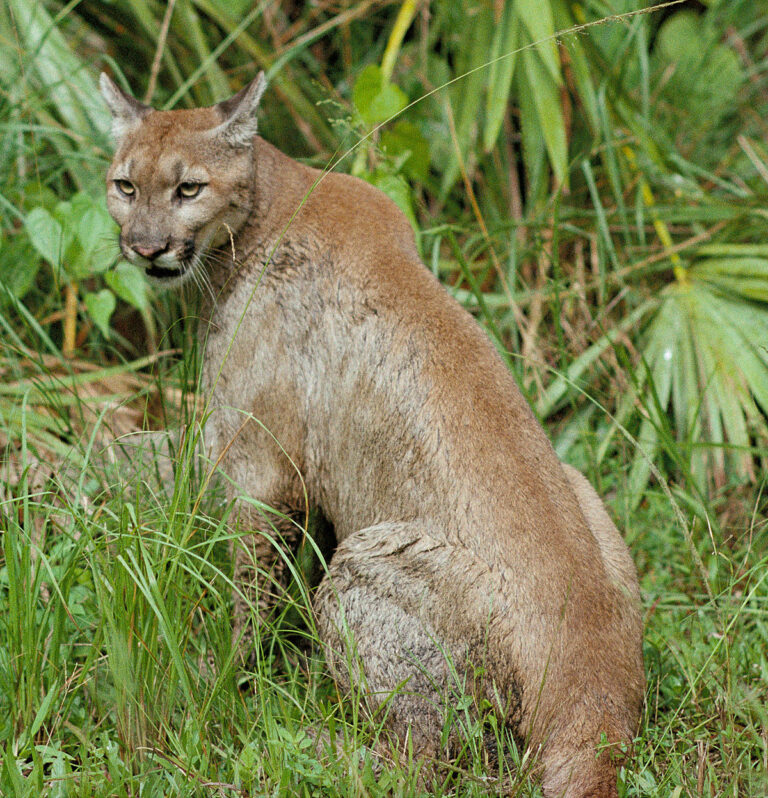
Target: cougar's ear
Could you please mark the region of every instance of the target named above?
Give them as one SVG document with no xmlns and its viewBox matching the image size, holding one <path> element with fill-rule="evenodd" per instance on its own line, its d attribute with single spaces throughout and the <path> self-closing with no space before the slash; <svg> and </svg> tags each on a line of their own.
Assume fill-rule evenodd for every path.
<svg viewBox="0 0 768 798">
<path fill-rule="evenodd" d="M 112 114 L 112 132 L 115 139 L 119 142 L 127 132 L 141 121 L 146 115 L 152 111 L 150 107 L 143 104 L 122 90 L 106 73 L 102 72 L 100 76 L 100 85 L 101 93 Z"/>
<path fill-rule="evenodd" d="M 221 117 L 222 121 L 214 130 L 217 135 L 221 136 L 231 145 L 237 147 L 249 146 L 257 132 L 257 119 L 256 115 L 260 100 L 267 85 L 263 70 L 258 76 L 239 92 L 232 97 L 219 103 L 216 108 Z"/>
</svg>

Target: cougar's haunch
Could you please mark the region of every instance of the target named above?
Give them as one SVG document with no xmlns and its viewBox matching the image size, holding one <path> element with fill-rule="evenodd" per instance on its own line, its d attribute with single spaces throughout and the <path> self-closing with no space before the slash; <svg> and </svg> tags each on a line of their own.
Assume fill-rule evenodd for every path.
<svg viewBox="0 0 768 798">
<path fill-rule="evenodd" d="M 205 426 L 206 445 L 240 491 L 284 512 L 276 523 L 287 544 L 297 535 L 289 516 L 305 512 L 305 493 L 333 524 L 339 545 L 313 604 L 329 667 L 342 688 L 364 683 L 369 706 L 376 708 L 404 684 L 387 705 L 389 729 L 424 754 L 437 753 L 444 719 L 439 706 L 450 697 L 457 674 L 490 702 L 519 738 L 540 752 L 544 793 L 550 798 L 616 797 L 616 759 L 609 750 L 632 742 L 644 694 L 640 602 L 636 572 L 626 546 L 586 478 L 561 463 L 507 370 L 480 328 L 420 262 L 409 223 L 388 197 L 358 178 L 315 170 L 290 159 L 256 135 L 256 110 L 265 86 L 262 75 L 239 94 L 211 108 L 158 112 L 137 102 L 102 75 L 102 91 L 113 115 L 117 151 L 106 180 L 109 209 L 121 228 L 120 245 L 125 256 L 165 286 L 195 280 L 204 294 L 206 347 L 202 369 L 213 410 Z M 265 614 L 279 591 L 281 558 L 265 535 L 273 529 L 251 504 L 240 503 L 239 522 L 250 524 L 252 545 L 236 549 L 236 574 Z M 237 631 L 248 613 L 240 599 L 235 606 Z M 262 576 L 253 577 L 255 557 Z"/>
</svg>

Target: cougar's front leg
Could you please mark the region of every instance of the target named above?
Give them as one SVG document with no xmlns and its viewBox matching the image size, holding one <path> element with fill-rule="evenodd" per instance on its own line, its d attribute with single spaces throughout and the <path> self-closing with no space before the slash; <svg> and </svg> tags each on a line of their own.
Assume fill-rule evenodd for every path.
<svg viewBox="0 0 768 798">
<path fill-rule="evenodd" d="M 222 450 L 216 461 L 228 484 L 228 497 L 234 504 L 230 521 L 232 536 L 230 551 L 234 561 L 233 584 L 233 642 L 239 650 L 242 659 L 247 660 L 252 652 L 255 633 L 260 623 L 268 619 L 275 606 L 284 595 L 290 572 L 286 562 L 302 536 L 306 513 L 304 494 L 296 467 L 276 438 L 255 420 L 244 424 L 239 415 L 220 410 L 209 422 L 206 432 L 212 451 Z"/>
<path fill-rule="evenodd" d="M 235 535 L 232 544 L 234 563 L 234 587 L 233 642 L 238 646 L 242 658 L 247 659 L 252 651 L 256 631 L 259 623 L 269 620 L 276 607 L 284 596 L 290 577 L 290 571 L 287 565 L 288 559 L 293 556 L 303 533 L 304 514 L 286 505 L 273 506 L 274 514 L 259 510 L 241 501 L 236 508 Z"/>
</svg>

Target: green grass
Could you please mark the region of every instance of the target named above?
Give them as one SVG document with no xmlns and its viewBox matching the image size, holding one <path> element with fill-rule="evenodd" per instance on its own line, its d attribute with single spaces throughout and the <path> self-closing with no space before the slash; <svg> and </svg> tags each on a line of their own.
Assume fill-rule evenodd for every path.
<svg viewBox="0 0 768 798">
<path fill-rule="evenodd" d="M 466 715 L 467 756 L 419 781 L 421 762 L 388 763 L 381 773 L 367 748 L 380 732 L 381 718 L 364 718 L 354 696 L 339 696 L 326 673 L 301 589 L 294 603 L 262 631 L 253 666 L 241 668 L 231 644 L 229 543 L 232 536 L 218 491 L 198 492 L 201 479 L 182 452 L 174 483 L 164 488 L 151 477 L 126 485 L 96 460 L 66 476 L 40 477 L 27 467 L 23 438 L 15 466 L 21 475 L 3 498 L 3 566 L 0 572 L 0 730 L 5 752 L 0 784 L 5 794 L 33 796 L 263 794 L 286 795 L 495 795 L 513 788 L 521 795 L 538 795 L 510 741 L 500 772 L 486 772 L 479 744 L 483 729 Z M 744 504 L 733 508 L 728 541 L 713 541 L 702 523 L 693 524 L 692 536 L 705 571 L 699 569 L 666 495 L 650 490 L 640 509 L 625 513 L 627 471 L 617 462 L 601 486 L 613 497 L 612 508 L 624 528 L 640 570 L 646 616 L 645 651 L 649 689 L 632 768 L 622 773 L 623 796 L 760 795 L 766 792 L 768 649 L 768 533 L 763 496 L 743 496 Z M 309 732 L 333 731 L 339 748 L 333 755 L 318 751 Z M 470 704 L 457 700 L 453 708 L 461 716 Z"/>
<path fill-rule="evenodd" d="M 297 562 L 293 601 L 260 635 L 254 663 L 244 669 L 231 645 L 231 531 L 220 489 L 193 457 L 195 369 L 190 297 L 149 297 L 141 278 L 115 262 L 114 231 L 99 221 L 100 239 L 69 229 L 103 206 L 103 177 L 109 157 L 108 116 L 95 91 L 98 68 L 107 67 L 142 96 L 152 82 L 155 105 L 218 101 L 263 68 L 271 74 L 261 131 L 289 152 L 319 166 L 360 143 L 340 165 L 387 191 L 410 216 L 425 262 L 487 330 L 544 423 L 560 455 L 590 476 L 632 549 L 643 591 L 648 692 L 631 764 L 619 778 L 623 796 L 760 796 L 768 794 L 768 263 L 765 243 L 768 107 L 768 10 L 752 0 L 678 6 L 617 20 L 607 17 L 639 9 L 633 0 L 499 4 L 433 2 L 425 15 L 411 4 L 268 4 L 178 0 L 165 41 L 159 35 L 167 6 L 154 0 L 70 3 L 11 0 L 0 9 L 0 746 L 0 794 L 12 796 L 299 795 L 538 795 L 530 753 L 518 752 L 498 729 L 502 765 L 489 772 L 479 743 L 494 718 L 479 720 L 461 694 L 450 707 L 467 743 L 464 757 L 432 768 L 407 757 L 383 765 L 369 753 L 385 718 L 364 716 L 358 697 L 338 694 L 324 667 L 309 611 L 305 576 L 319 571 L 308 544 Z M 182 423 L 190 426 L 172 481 L 161 485 L 150 456 L 141 482 L 106 464 L 99 453 L 115 435 Z M 559 30 L 559 48 L 538 43 Z M 577 34 L 561 33 L 576 23 L 594 23 Z M 332 753 L 314 741 L 334 738 Z"/>
</svg>

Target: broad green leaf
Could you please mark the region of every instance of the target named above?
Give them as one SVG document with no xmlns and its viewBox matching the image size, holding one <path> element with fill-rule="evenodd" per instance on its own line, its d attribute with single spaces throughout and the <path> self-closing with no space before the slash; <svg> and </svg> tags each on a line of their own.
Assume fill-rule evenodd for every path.
<svg viewBox="0 0 768 798">
<path fill-rule="evenodd" d="M 0 284 L 19 300 L 26 295 L 33 285 L 41 263 L 25 236 L 21 235 L 16 235 L 10 238 L 0 236 Z M 8 295 L 0 289 L 0 307 L 8 300 Z"/>
<path fill-rule="evenodd" d="M 109 338 L 111 333 L 109 322 L 116 305 L 116 299 L 114 294 L 110 290 L 105 288 L 95 293 L 91 292 L 85 295 L 84 299 L 84 303 L 89 314 L 96 325 L 105 338 Z"/>
<path fill-rule="evenodd" d="M 768 311 L 758 305 L 734 299 L 703 283 L 694 282 L 688 287 L 666 291 L 668 307 L 674 306 L 678 321 L 668 313 L 656 321 L 660 327 L 677 329 L 673 361 L 686 371 L 685 397 L 680 389 L 674 389 L 672 397 L 679 437 L 693 444 L 690 456 L 691 474 L 701 490 L 705 490 L 708 478 L 724 479 L 729 472 L 748 477 L 753 476 L 754 464 L 749 450 L 751 426 L 762 416 L 754 403 L 768 401 L 768 361 L 761 353 L 759 341 L 768 340 Z M 687 350 L 694 353 L 690 363 L 681 363 L 678 355 Z M 681 421 L 679 417 L 694 413 L 698 416 L 691 421 Z M 677 406 L 687 402 L 687 408 Z"/>
<path fill-rule="evenodd" d="M 465 16 L 466 24 L 472 25 L 472 35 L 469 39 L 469 46 L 458 52 L 453 72 L 457 76 L 462 76 L 461 80 L 453 86 L 446 99 L 450 106 L 446 111 L 446 121 L 450 130 L 452 125 L 455 134 L 450 134 L 451 155 L 444 170 L 441 185 L 441 195 L 444 199 L 460 175 L 462 162 L 467 167 L 471 165 L 470 157 L 479 133 L 479 122 L 483 107 L 483 96 L 487 75 L 485 67 L 492 44 L 494 32 L 493 16 L 489 7 L 478 6 Z M 451 126 L 450 115 L 454 116 Z"/>
<path fill-rule="evenodd" d="M 31 242 L 47 262 L 57 267 L 63 267 L 69 276 L 76 280 L 83 279 L 106 269 L 109 265 L 109 258 L 100 255 L 101 247 L 106 252 L 115 230 L 115 225 L 105 208 L 86 195 L 79 192 L 71 200 L 58 202 L 52 213 L 41 207 L 35 208 L 28 214 L 25 224 Z"/>
<path fill-rule="evenodd" d="M 95 200 L 87 192 L 81 191 L 73 195 L 68 201 L 71 217 L 76 220 L 97 204 Z"/>
<path fill-rule="evenodd" d="M 590 63 L 580 40 L 575 34 L 564 38 L 563 43 L 567 50 L 574 79 L 578 92 L 579 99 L 583 105 L 589 122 L 593 130 L 597 130 L 598 122 L 597 98 L 593 82 L 594 69 Z M 555 28 L 560 31 L 566 30 L 574 25 L 574 19 L 566 0 L 551 0 Z"/>
<path fill-rule="evenodd" d="M 408 102 L 407 97 L 401 89 L 391 82 L 385 82 L 380 69 L 377 65 L 370 64 L 363 69 L 358 77 L 353 90 L 353 101 L 362 119 L 367 125 L 372 126 L 381 123 L 394 116 L 406 106 Z"/>
<path fill-rule="evenodd" d="M 677 106 L 695 115 L 699 127 L 712 127 L 734 106 L 736 95 L 745 79 L 745 74 L 737 55 L 732 48 L 718 42 L 708 27 L 703 24 L 698 13 L 688 10 L 682 10 L 672 14 L 660 28 L 655 49 L 655 55 L 662 68 L 673 67 L 664 87 L 665 93 L 673 98 Z"/>
<path fill-rule="evenodd" d="M 742 257 L 722 258 L 715 258 L 697 261 L 694 266 L 695 273 L 710 276 L 741 277 L 768 280 L 768 258 L 745 256 Z"/>
<path fill-rule="evenodd" d="M 768 365 L 765 352 L 766 338 L 760 334 L 760 328 L 752 321 L 761 321 L 751 319 L 744 303 L 735 302 L 711 293 L 708 300 L 710 311 L 709 315 L 712 325 L 712 334 L 717 335 L 722 345 L 730 353 L 730 360 L 743 374 L 751 391 L 764 410 L 768 410 Z M 722 369 L 725 364 L 719 364 Z"/>
<path fill-rule="evenodd" d="M 727 436 L 727 442 L 733 447 L 739 447 L 745 451 L 749 446 L 748 420 L 757 416 L 756 409 L 752 403 L 742 375 L 731 375 L 724 373 L 718 373 L 713 381 L 713 385 L 722 414 L 723 422 Z M 728 453 L 731 460 L 741 461 L 739 471 L 747 474 L 751 469 L 751 455 L 747 454 L 746 459 L 743 453 L 733 450 Z"/>
<path fill-rule="evenodd" d="M 82 201 L 77 193 L 71 200 L 62 200 L 57 203 L 53 211 L 53 215 L 60 223 L 63 227 L 71 223 L 76 209 L 82 208 Z"/>
<path fill-rule="evenodd" d="M 364 176 L 366 180 L 384 192 L 391 199 L 397 204 L 401 211 L 405 214 L 416 233 L 419 229 L 412 205 L 412 194 L 407 184 L 401 176 L 388 173 L 375 173 L 371 175 Z"/>
<path fill-rule="evenodd" d="M 741 279 L 721 276 L 712 282 L 725 291 L 739 295 L 748 299 L 759 301 L 764 303 L 768 303 L 768 281 L 761 279 Z"/>
<path fill-rule="evenodd" d="M 76 240 L 79 210 L 82 206 L 82 200 L 76 194 L 72 200 L 60 201 L 56 206 L 53 213 L 54 218 L 60 223 L 63 236 L 61 262 L 65 268 L 76 256 L 80 248 L 79 244 Z"/>
<path fill-rule="evenodd" d="M 89 209 L 81 216 L 77 229 L 77 236 L 83 251 L 89 261 L 91 273 L 98 273 L 105 270 L 110 264 L 109 259 L 102 254 L 107 251 L 109 243 L 115 241 L 116 225 L 104 209 L 94 206 Z"/>
<path fill-rule="evenodd" d="M 537 53 L 526 49 L 523 60 L 526 76 L 530 86 L 533 101 L 539 121 L 540 132 L 543 136 L 551 165 L 559 184 L 567 183 L 567 160 L 568 156 L 565 126 L 560 97 L 560 87 L 551 79 Z"/>
<path fill-rule="evenodd" d="M 25 226 L 31 243 L 43 258 L 52 266 L 60 266 L 65 246 L 65 238 L 61 223 L 50 213 L 43 208 L 34 208 L 26 217 Z"/>
<path fill-rule="evenodd" d="M 663 423 L 663 417 L 659 419 L 659 412 L 664 412 L 668 405 L 671 392 L 673 371 L 677 354 L 677 335 L 675 317 L 679 312 L 679 303 L 674 295 L 667 296 L 649 330 L 644 354 L 653 378 L 645 395 L 643 402 L 647 415 L 644 419 L 637 437 L 639 448 L 633 459 L 628 480 L 628 489 L 630 504 L 634 509 L 639 503 L 651 472 L 651 465 L 654 461 L 660 445 L 660 429 Z"/>
<path fill-rule="evenodd" d="M 651 474 L 651 464 L 655 461 L 659 446 L 659 436 L 656 424 L 646 417 L 642 423 L 637 438 L 638 449 L 633 459 L 628 479 L 628 492 L 630 508 L 634 509 L 639 505 Z"/>
<path fill-rule="evenodd" d="M 50 686 L 37 711 L 34 719 L 32 723 L 28 728 L 24 730 L 24 736 L 27 741 L 31 740 L 38 732 L 54 706 L 55 702 L 60 703 L 61 699 L 60 689 L 57 682 Z"/>
<path fill-rule="evenodd" d="M 768 258 L 768 244 L 751 243 L 747 244 L 737 243 L 706 244 L 698 248 L 698 254 L 704 256 L 712 257 L 735 258 L 749 257 Z"/>
<path fill-rule="evenodd" d="M 559 87 L 562 83 L 559 58 L 555 38 L 554 20 L 549 0 L 515 0 L 514 7 L 520 19 L 529 32 L 531 42 L 535 43 L 535 50 L 538 54 L 550 78 Z M 532 53 L 529 48 L 525 53 Z"/>
<path fill-rule="evenodd" d="M 701 396 L 694 344 L 696 333 L 695 321 L 689 313 L 679 313 L 675 357 L 675 367 L 673 371 L 672 404 L 677 434 L 680 439 L 696 439 L 701 416 Z"/>
<path fill-rule="evenodd" d="M 70 794 L 69 786 L 71 782 L 70 777 L 72 772 L 68 761 L 69 755 L 58 749 L 51 749 L 47 756 L 51 758 L 50 773 L 52 784 L 50 798 L 69 798 Z"/>
<path fill-rule="evenodd" d="M 483 145 L 485 152 L 489 152 L 494 146 L 500 131 L 509 100 L 509 96 L 516 60 L 516 49 L 518 41 L 518 18 L 514 12 L 513 3 L 505 3 L 502 17 L 495 30 L 491 55 L 493 62 L 490 67 L 486 100 L 485 123 L 483 134 Z"/>
<path fill-rule="evenodd" d="M 738 294 L 746 298 L 763 302 L 768 302 L 768 259 L 757 257 L 746 256 L 731 258 L 714 258 L 698 261 L 690 270 L 693 277 L 715 285 L 728 292 Z"/>
<path fill-rule="evenodd" d="M 540 127 L 537 121 L 537 112 L 530 83 L 524 70 L 517 68 L 515 79 L 520 106 L 520 121 L 522 153 L 527 185 L 527 197 L 526 202 L 530 211 L 535 208 L 546 198 L 549 188 L 547 178 L 546 161 L 547 157 L 546 148 L 543 138 L 540 134 Z"/>
<path fill-rule="evenodd" d="M 388 154 L 398 158 L 403 157 L 403 171 L 412 178 L 422 182 L 427 178 L 430 158 L 429 145 L 419 129 L 410 122 L 403 120 L 398 120 L 395 124 L 382 132 L 380 141 L 382 149 Z"/>
<path fill-rule="evenodd" d="M 84 251 L 76 240 L 68 249 L 62 263 L 62 267 L 70 278 L 76 282 L 86 279 L 92 276 L 91 259 L 89 255 Z"/>
<path fill-rule="evenodd" d="M 701 435 L 691 440 L 700 444 L 704 439 L 717 445 L 708 449 L 703 446 L 698 447 L 693 465 L 696 478 L 701 482 L 713 468 L 724 469 L 724 451 L 716 446 L 723 442 L 725 437 L 722 421 L 722 413 L 715 390 L 709 389 L 716 371 L 716 361 L 709 344 L 709 336 L 696 336 L 705 320 L 693 319 L 693 344 L 696 350 L 697 364 L 701 384 L 699 388 L 702 422 L 706 429 L 706 436 Z"/>
<path fill-rule="evenodd" d="M 662 25 L 659 31 L 656 45 L 658 53 L 673 62 L 692 57 L 698 57 L 700 53 L 701 34 L 700 29 L 700 20 L 695 12 L 687 10 L 670 15 Z"/>
<path fill-rule="evenodd" d="M 146 310 L 149 305 L 147 282 L 142 272 L 135 266 L 125 261 L 120 261 L 114 269 L 104 273 L 104 280 L 118 297 L 139 310 Z"/>
<path fill-rule="evenodd" d="M 16 795 L 22 796 L 31 794 L 25 790 L 26 781 L 19 768 L 14 749 L 14 740 L 11 739 L 13 735 L 8 735 L 6 743 L 5 753 L 0 771 L 4 781 L 12 786 Z M 24 766 L 28 765 L 25 761 Z"/>
</svg>

